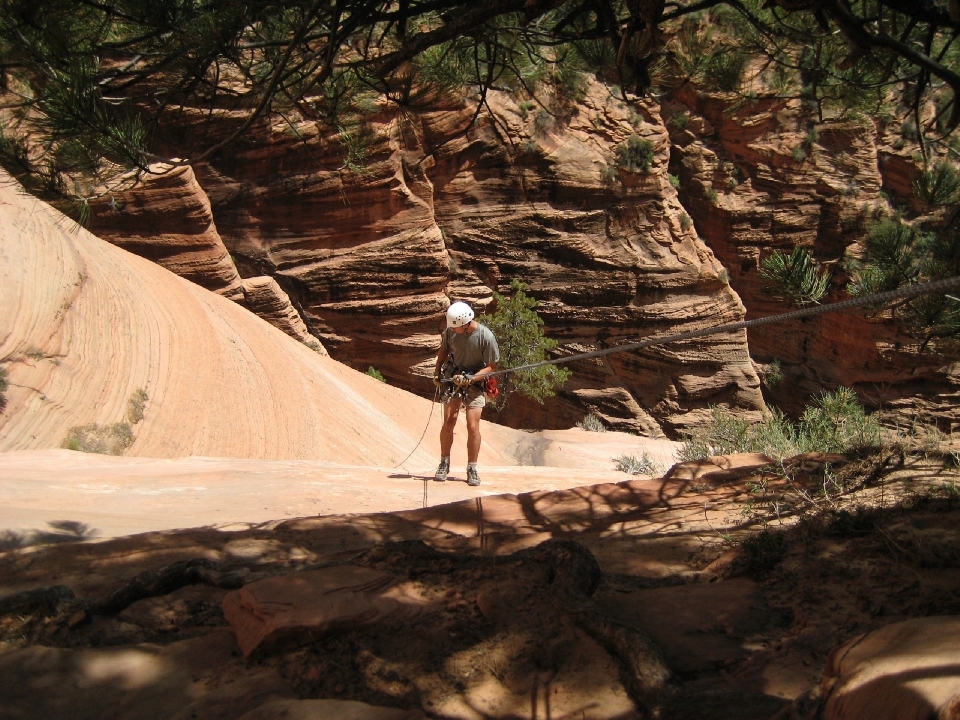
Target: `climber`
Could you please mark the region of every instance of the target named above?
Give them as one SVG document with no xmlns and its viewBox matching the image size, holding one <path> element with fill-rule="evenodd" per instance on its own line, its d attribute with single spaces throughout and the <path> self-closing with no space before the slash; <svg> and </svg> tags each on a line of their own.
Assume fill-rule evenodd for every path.
<svg viewBox="0 0 960 720">
<path fill-rule="evenodd" d="M 483 387 L 484 376 L 495 371 L 499 356 L 499 348 L 496 338 L 490 329 L 474 320 L 474 312 L 468 304 L 459 301 L 451 304 L 446 313 L 446 327 L 442 334 L 442 342 L 437 354 L 434 382 L 439 388 L 441 384 L 441 374 L 446 364 L 450 363 L 454 366 L 451 381 L 461 391 L 454 393 L 444 407 L 444 418 L 440 434 L 441 460 L 434 477 L 435 481 L 441 482 L 446 480 L 450 469 L 450 454 L 461 404 L 466 404 L 468 465 L 467 470 L 467 485 L 478 486 L 480 482 L 476 466 L 481 443 L 480 418 L 486 399 Z"/>
</svg>

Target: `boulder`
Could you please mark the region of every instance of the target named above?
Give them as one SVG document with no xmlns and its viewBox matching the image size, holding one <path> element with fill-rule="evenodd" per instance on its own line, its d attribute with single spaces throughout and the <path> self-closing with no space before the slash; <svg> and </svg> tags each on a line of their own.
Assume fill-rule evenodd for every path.
<svg viewBox="0 0 960 720">
<path fill-rule="evenodd" d="M 954 616 L 915 618 L 887 626 L 851 639 L 832 652 L 828 658 L 821 687 L 824 703 L 822 717 L 826 720 L 877 720 L 881 718 L 896 718 L 900 720 L 955 720 L 960 717 L 960 617 Z"/>
<path fill-rule="evenodd" d="M 224 616 L 236 633 L 238 644 L 245 657 L 265 653 L 282 646 L 317 640 L 332 631 L 373 624 L 387 620 L 411 620 L 430 608 L 430 604 L 410 582 L 401 582 L 389 574 L 362 567 L 345 565 L 279 576 L 255 582 L 225 596 L 223 602 Z"/>
</svg>

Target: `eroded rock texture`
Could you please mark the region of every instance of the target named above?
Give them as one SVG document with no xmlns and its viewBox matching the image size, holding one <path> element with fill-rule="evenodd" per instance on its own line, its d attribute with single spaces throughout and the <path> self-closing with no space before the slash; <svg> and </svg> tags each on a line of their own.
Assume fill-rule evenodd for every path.
<svg viewBox="0 0 960 720">
<path fill-rule="evenodd" d="M 427 396 L 443 312 L 451 300 L 465 299 L 482 310 L 516 278 L 527 284 L 550 335 L 561 342 L 557 355 L 570 355 L 660 335 L 669 335 L 792 310 L 765 293 L 759 265 L 772 251 L 806 247 L 833 272 L 833 299 L 845 298 L 846 260 L 857 255 L 865 227 L 888 193 L 907 192 L 914 169 L 905 151 L 896 150 L 869 125 L 835 122 L 812 125 L 797 106 L 770 98 L 734 105 L 731 98 L 684 88 L 662 106 L 650 99 L 629 107 L 596 82 L 576 107 L 553 98 L 542 108 L 491 92 L 480 114 L 472 100 L 420 111 L 384 104 L 367 115 L 363 128 L 332 135 L 303 115 L 263 128 L 195 169 L 218 232 L 243 278 L 272 277 L 291 303 L 278 312 L 292 328 L 294 308 L 333 357 L 359 369 L 376 368 L 393 384 Z M 502 415 L 489 418 L 520 427 L 563 428 L 593 411 L 616 429 L 673 436 L 702 421 L 711 405 L 727 405 L 755 419 L 765 407 L 758 371 L 779 365 L 784 381 L 765 383 L 766 399 L 789 411 L 800 411 L 816 393 L 843 385 L 857 389 L 866 405 L 887 410 L 913 408 L 949 429 L 960 405 L 960 365 L 898 333 L 890 320 L 846 313 L 763 326 L 747 333 L 719 334 L 569 364 L 574 376 L 558 395 L 541 406 L 515 397 Z M 632 138 L 650 143 L 649 169 L 630 172 L 617 159 L 617 149 Z M 129 217 L 101 212 L 97 231 L 130 248 Z M 164 213 L 149 216 L 155 233 L 184 221 L 169 202 Z M 222 268 L 210 262 L 201 284 L 239 289 L 239 280 L 216 279 Z M 189 137 L 208 116 L 186 114 L 173 133 Z M 225 112 L 212 133 L 225 135 L 240 119 Z M 147 201 L 121 199 L 125 209 Z"/>
<path fill-rule="evenodd" d="M 157 263 L 171 271 L 217 293 L 236 301 L 242 301 L 244 297 L 239 274 L 217 230 L 208 199 L 197 182 L 192 167 L 155 165 L 136 185 L 120 186 L 92 203 L 91 231 L 103 239 Z"/>
<path fill-rule="evenodd" d="M 777 250 L 789 253 L 796 246 L 807 248 L 831 273 L 833 290 L 825 302 L 845 299 L 848 260 L 857 256 L 867 227 L 887 201 L 880 189 L 895 197 L 897 204 L 909 203 L 918 166 L 903 152 L 896 151 L 872 125 L 859 122 L 816 123 L 802 113 L 798 103 L 766 98 L 736 105 L 731 95 L 697 93 L 688 88 L 665 108 L 673 147 L 671 169 L 679 179 L 680 196 L 698 231 L 729 272 L 730 282 L 748 309 L 747 320 L 793 310 L 764 291 L 769 284 L 759 275 L 762 260 Z M 854 388 L 868 407 L 923 416 L 947 429 L 959 422 L 960 377 L 955 358 L 921 348 L 919 341 L 900 333 L 888 317 L 869 318 L 854 311 L 761 326 L 748 332 L 752 358 L 762 365 L 778 362 L 784 380 L 767 385 L 768 398 L 779 407 L 799 413 L 815 394 L 842 385 Z"/>
<path fill-rule="evenodd" d="M 579 107 L 559 107 L 553 115 L 529 112 L 507 97 L 490 97 L 490 110 L 474 122 L 475 107 L 460 104 L 420 114 L 388 107 L 369 117 L 365 132 L 324 137 L 310 121 L 274 130 L 197 169 L 221 233 L 243 276 L 272 275 L 302 313 L 308 328 L 336 358 L 362 370 L 374 366 L 393 383 L 427 395 L 444 310 L 451 299 L 465 299 L 484 309 L 495 291 L 508 292 L 511 279 L 520 278 L 539 302 L 548 335 L 560 340 L 562 355 L 743 319 L 743 305 L 721 276 L 722 266 L 681 216 L 683 210 L 668 180 L 669 139 L 654 103 L 638 114 L 597 83 Z M 742 332 L 573 364 L 573 380 L 543 407 L 516 401 L 500 420 L 517 426 L 568 427 L 592 410 L 614 427 L 654 435 L 696 424 L 707 405 L 722 403 L 756 414 L 764 405 Z M 615 168 L 615 148 L 634 134 L 653 143 L 650 172 L 629 172 Z"/>
</svg>

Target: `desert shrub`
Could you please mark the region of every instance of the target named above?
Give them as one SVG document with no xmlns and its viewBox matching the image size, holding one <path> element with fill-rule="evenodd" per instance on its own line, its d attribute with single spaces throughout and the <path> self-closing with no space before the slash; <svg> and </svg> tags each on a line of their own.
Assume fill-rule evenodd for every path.
<svg viewBox="0 0 960 720">
<path fill-rule="evenodd" d="M 704 192 L 705 196 L 712 205 L 717 205 L 719 201 L 719 195 L 716 189 L 712 187 L 707 187 Z"/>
<path fill-rule="evenodd" d="M 138 388 L 131 396 L 128 400 L 127 407 L 127 420 L 132 424 L 136 424 L 142 421 L 144 416 L 144 410 L 148 396 L 145 388 Z"/>
<path fill-rule="evenodd" d="M 130 423 L 126 422 L 122 422 L 103 426 L 96 423 L 84 426 L 72 426 L 60 447 L 65 449 L 90 453 L 120 455 L 134 442 L 134 437 Z"/>
<path fill-rule="evenodd" d="M 386 383 L 385 377 L 377 370 L 371 365 L 366 372 L 367 375 L 381 382 Z"/>
<path fill-rule="evenodd" d="M 688 126 L 690 119 L 689 113 L 677 113 L 671 117 L 668 123 L 671 126 L 679 130 L 683 130 Z"/>
<path fill-rule="evenodd" d="M 680 180 L 678 176 L 669 173 L 668 178 L 670 183 L 672 187 L 676 189 L 680 189 Z"/>
<path fill-rule="evenodd" d="M 609 185 L 618 179 L 618 170 L 616 166 L 610 165 L 605 165 L 600 169 L 601 182 L 606 185 Z"/>
<path fill-rule="evenodd" d="M 550 353 L 557 348 L 559 342 L 546 336 L 543 329 L 544 321 L 537 312 L 538 300 L 526 294 L 527 286 L 515 278 L 511 283 L 511 294 L 507 296 L 494 291 L 493 313 L 489 312 L 479 318 L 496 336 L 500 350 L 499 370 L 507 370 L 546 361 Z M 571 374 L 570 369 L 554 365 L 544 365 L 539 367 L 515 371 L 505 376 L 500 384 L 500 393 L 490 404 L 501 413 L 514 393 L 518 393 L 542 405 L 546 398 L 551 397 L 567 382 Z"/>
<path fill-rule="evenodd" d="M 774 359 L 768 364 L 766 366 L 763 373 L 763 378 L 766 384 L 771 387 L 777 386 L 783 379 L 783 375 L 780 362 L 778 359 Z"/>
<path fill-rule="evenodd" d="M 28 358 L 34 360 L 41 360 L 44 356 L 44 352 L 35 346 L 31 346 L 24 351 L 24 355 Z"/>
<path fill-rule="evenodd" d="M 693 222 L 689 215 L 684 211 L 680 216 L 680 225 L 683 230 L 687 230 L 691 228 L 693 224 Z"/>
<path fill-rule="evenodd" d="M 606 432 L 606 427 L 600 418 L 595 413 L 589 413 L 576 424 L 576 426 L 582 429 L 593 432 Z"/>
<path fill-rule="evenodd" d="M 759 452 L 777 460 L 805 452 L 839 453 L 859 448 L 877 446 L 880 442 L 880 424 L 873 416 L 867 416 L 852 390 L 842 387 L 833 393 L 824 393 L 807 407 L 798 423 L 794 424 L 780 410 L 774 409 L 760 422 L 752 425 L 726 408 L 712 407 L 710 420 L 702 426 L 688 432 L 682 446 L 676 454 L 680 462 L 703 459 L 709 456 L 745 452 Z"/>
<path fill-rule="evenodd" d="M 664 469 L 662 465 L 651 458 L 645 451 L 641 457 L 626 455 L 622 455 L 613 459 L 616 465 L 616 469 L 631 475 L 643 474 L 656 477 L 662 475 Z"/>
<path fill-rule="evenodd" d="M 314 340 L 307 340 L 304 344 L 310 349 L 318 353 L 323 354 L 323 347 L 318 341 Z"/>
<path fill-rule="evenodd" d="M 9 386 L 9 382 L 8 373 L 5 367 L 0 366 L 0 412 L 6 407 L 6 398 L 5 393 Z"/>
<path fill-rule="evenodd" d="M 834 452 L 843 452 L 850 449 L 880 445 L 880 424 L 874 417 L 866 415 L 854 392 L 848 388 L 840 387 L 835 393 L 823 393 L 812 406 L 806 409 L 799 423 L 798 430 L 798 443 L 803 451 Z"/>
<path fill-rule="evenodd" d="M 617 167 L 630 172 L 649 172 L 654 158 L 654 148 L 652 142 L 641 138 L 637 135 L 631 135 L 627 140 L 619 144 L 615 149 L 615 154 Z"/>
</svg>

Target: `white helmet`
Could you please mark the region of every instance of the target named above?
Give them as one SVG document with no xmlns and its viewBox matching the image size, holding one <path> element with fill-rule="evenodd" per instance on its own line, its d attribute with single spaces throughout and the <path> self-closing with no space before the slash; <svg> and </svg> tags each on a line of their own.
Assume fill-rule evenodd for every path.
<svg viewBox="0 0 960 720">
<path fill-rule="evenodd" d="M 461 301 L 452 303 L 446 312 L 447 324 L 447 328 L 456 328 L 468 324 L 474 317 L 474 312 L 469 305 Z"/>
</svg>

